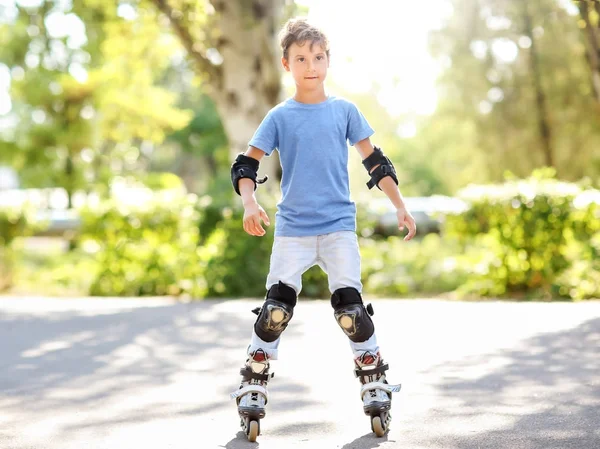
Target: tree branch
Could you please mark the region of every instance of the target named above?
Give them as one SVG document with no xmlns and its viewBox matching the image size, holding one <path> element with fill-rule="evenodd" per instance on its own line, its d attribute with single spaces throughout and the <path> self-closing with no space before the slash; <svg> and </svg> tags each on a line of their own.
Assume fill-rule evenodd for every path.
<svg viewBox="0 0 600 449">
<path fill-rule="evenodd" d="M 205 73 L 209 76 L 211 80 L 218 80 L 221 76 L 221 71 L 220 67 L 213 65 L 208 58 L 201 53 L 197 47 L 197 43 L 191 34 L 189 29 L 184 22 L 182 16 L 169 5 L 168 0 L 151 0 L 162 13 L 166 15 L 170 22 L 173 29 L 180 39 L 180 40 L 187 52 L 196 64 L 201 72 Z"/>
<path fill-rule="evenodd" d="M 598 37 L 599 36 L 590 20 L 588 5 L 587 1 L 584 0 L 579 2 L 580 15 L 585 22 L 585 26 L 586 40 L 588 44 L 586 47 L 586 54 L 592 74 L 592 87 L 597 101 L 600 102 L 600 43 Z M 596 3 L 596 8 L 600 9 L 598 3 Z"/>
</svg>

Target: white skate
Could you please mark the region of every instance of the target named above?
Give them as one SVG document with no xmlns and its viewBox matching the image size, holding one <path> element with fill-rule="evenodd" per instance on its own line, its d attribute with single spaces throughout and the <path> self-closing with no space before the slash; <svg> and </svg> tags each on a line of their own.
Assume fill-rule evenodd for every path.
<svg viewBox="0 0 600 449">
<path fill-rule="evenodd" d="M 258 349 L 248 356 L 245 366 L 239 371 L 242 376 L 242 381 L 238 390 L 230 394 L 231 398 L 236 399 L 239 414 L 241 421 L 240 423 L 246 434 L 249 441 L 254 442 L 260 433 L 260 419 L 264 418 L 265 414 L 265 407 L 268 401 L 268 394 L 266 388 L 267 383 L 274 375 L 269 373 L 270 365 L 268 356 L 262 349 Z"/>
<path fill-rule="evenodd" d="M 371 420 L 371 429 L 378 437 L 382 437 L 388 429 L 391 421 L 391 415 L 390 413 L 392 392 L 399 392 L 402 385 L 390 385 L 386 380 L 385 372 L 389 367 L 383 361 L 379 353 L 374 354 L 366 350 L 360 357 L 355 359 L 356 368 L 354 376 L 358 377 L 362 385 L 360 394 L 363 401 L 363 408 L 366 415 L 370 416 Z"/>
</svg>

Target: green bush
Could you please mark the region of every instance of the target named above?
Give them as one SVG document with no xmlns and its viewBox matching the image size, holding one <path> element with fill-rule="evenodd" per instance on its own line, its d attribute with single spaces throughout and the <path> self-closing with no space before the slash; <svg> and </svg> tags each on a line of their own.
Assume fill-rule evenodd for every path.
<svg viewBox="0 0 600 449">
<path fill-rule="evenodd" d="M 5 246 L 0 246 L 0 292 L 9 289 L 13 284 L 14 264 L 14 255 L 13 251 L 9 248 Z"/>
<path fill-rule="evenodd" d="M 25 248 L 25 241 L 21 240 L 15 246 L 14 250 L 17 269 L 14 274 L 14 286 L 13 291 L 18 294 L 53 296 L 84 296 L 89 294 L 90 286 L 98 271 L 98 262 L 94 254 L 87 253 L 83 248 L 78 248 L 65 252 L 63 243 L 55 239 L 53 243 L 44 244 L 43 248 Z"/>
<path fill-rule="evenodd" d="M 173 173 L 167 172 L 148 172 L 137 175 L 138 177 L 143 184 L 150 189 L 155 191 L 168 190 L 176 190 L 185 191 L 185 186 L 183 181 L 180 177 Z"/>
<path fill-rule="evenodd" d="M 114 295 L 124 296 L 171 295 L 187 294 L 199 297 L 203 285 L 199 263 L 197 198 L 193 195 L 184 196 L 171 192 L 156 192 L 149 197 L 138 201 L 134 204 L 126 204 L 115 199 L 106 201 L 96 208 L 86 208 L 81 211 L 82 223 L 82 231 L 81 238 L 88 247 L 90 241 L 95 242 L 97 249 L 98 271 L 90 288 L 91 295 L 107 296 Z"/>
<path fill-rule="evenodd" d="M 437 294 L 452 291 L 465 282 L 470 268 L 479 255 L 465 254 L 461 253 L 458 242 L 446 240 L 435 234 L 428 234 L 422 239 L 405 242 L 402 237 L 394 236 L 389 237 L 385 240 L 361 239 L 360 243 L 362 264 L 362 273 L 363 287 L 366 294 L 373 295 L 381 295 L 404 296 L 418 294 Z"/>
<path fill-rule="evenodd" d="M 15 255 L 11 247 L 11 245 L 16 238 L 31 235 L 44 227 L 44 223 L 37 221 L 34 217 L 33 209 L 29 205 L 25 204 L 21 206 L 4 206 L 0 208 L 0 291 L 6 290 L 12 286 L 15 267 Z"/>
<path fill-rule="evenodd" d="M 44 227 L 44 223 L 37 221 L 34 216 L 34 211 L 29 205 L 25 204 L 21 206 L 0 207 L 0 246 L 9 247 L 13 240 L 18 237 L 28 236 L 33 234 Z"/>
<path fill-rule="evenodd" d="M 479 262 L 477 269 L 461 289 L 462 293 L 473 293 L 485 295 L 503 295 L 509 293 L 526 292 L 540 296 L 551 297 L 557 294 L 572 297 L 569 293 L 574 288 L 556 284 L 565 272 L 575 273 L 575 263 L 580 256 L 591 263 L 595 254 L 589 243 L 599 231 L 600 213 L 599 201 L 582 201 L 582 198 L 597 195 L 596 191 L 586 191 L 574 184 L 558 181 L 552 178 L 552 173 L 542 171 L 525 180 L 510 180 L 501 185 L 472 186 L 462 192 L 462 197 L 471 204 L 471 209 L 461 214 L 447 217 L 444 230 L 447 236 L 456 238 L 462 245 L 463 251 L 475 248 L 488 255 Z M 600 295 L 600 287 L 596 287 L 595 295 Z"/>
<path fill-rule="evenodd" d="M 306 271 L 302 277 L 302 289 L 301 296 L 307 298 L 326 299 L 330 297 L 330 293 L 328 285 L 328 278 L 324 271 L 318 266 L 313 266 Z"/>
<path fill-rule="evenodd" d="M 206 284 L 205 295 L 211 297 L 224 297 L 265 296 L 265 283 L 269 268 L 270 253 L 273 241 L 273 230 L 269 229 L 264 237 L 249 236 L 243 229 L 243 211 L 226 208 L 223 214 L 223 218 L 205 241 L 200 250 L 200 258 Z"/>
<path fill-rule="evenodd" d="M 224 205 L 214 204 L 212 197 L 206 195 L 201 197 L 197 203 L 197 209 L 199 216 L 198 226 L 199 232 L 200 244 L 202 245 L 215 229 L 220 222 L 224 220 L 223 211 L 230 209 Z"/>
</svg>

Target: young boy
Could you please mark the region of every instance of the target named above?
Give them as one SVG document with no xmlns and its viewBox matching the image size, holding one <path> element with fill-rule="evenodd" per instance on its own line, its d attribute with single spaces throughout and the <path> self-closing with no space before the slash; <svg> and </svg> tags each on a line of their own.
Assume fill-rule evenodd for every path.
<svg viewBox="0 0 600 449">
<path fill-rule="evenodd" d="M 367 187 L 377 186 L 388 196 L 396 208 L 399 229 L 409 228 L 405 240 L 410 240 L 416 233 L 415 221 L 404 205 L 393 166 L 380 149 L 373 147 L 369 138 L 374 132 L 355 105 L 343 99 L 326 95 L 324 84 L 329 64 L 329 45 L 325 34 L 302 19 L 291 19 L 281 31 L 282 62 L 284 69 L 292 74 L 296 85 L 295 95 L 272 109 L 266 116 L 253 137 L 245 154 L 240 154 L 232 166 L 232 180 L 235 191 L 241 196 L 245 210 L 243 222 L 244 231 L 253 236 L 265 236 L 261 221 L 268 226 L 271 221 L 255 198 L 256 180 L 260 159 L 275 149 L 279 151 L 282 170 L 281 190 L 282 196 L 276 215 L 275 236 L 266 285 L 267 291 L 265 303 L 257 315 L 239 390 L 231 395 L 236 398 L 243 428 L 252 442 L 259 433 L 259 419 L 264 417 L 267 400 L 266 385 L 271 376 L 269 362 L 276 359 L 280 336 L 292 318 L 298 295 L 302 288 L 301 275 L 316 263 L 327 273 L 335 319 L 348 337 L 354 356 L 356 368 L 355 373 L 363 386 L 361 390 L 365 413 L 372 417 L 372 428 L 379 437 L 387 430 L 392 391 L 399 391 L 399 386 L 388 385 L 384 374 L 388 367 L 381 358 L 371 317 L 373 310 L 363 305 L 359 250 L 355 226 L 356 209 L 349 192 L 347 140 L 357 149 L 371 178 Z"/>
</svg>

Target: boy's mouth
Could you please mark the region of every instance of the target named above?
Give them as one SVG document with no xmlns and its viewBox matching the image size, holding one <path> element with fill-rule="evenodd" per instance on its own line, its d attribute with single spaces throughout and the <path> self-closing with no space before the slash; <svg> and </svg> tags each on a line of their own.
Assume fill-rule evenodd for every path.
<svg viewBox="0 0 600 449">
<path fill-rule="evenodd" d="M 319 77 L 314 76 L 316 77 L 305 77 L 305 79 L 316 79 Z"/>
</svg>

